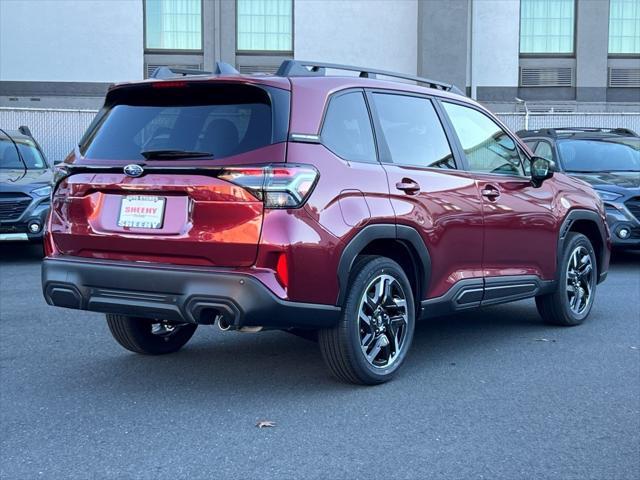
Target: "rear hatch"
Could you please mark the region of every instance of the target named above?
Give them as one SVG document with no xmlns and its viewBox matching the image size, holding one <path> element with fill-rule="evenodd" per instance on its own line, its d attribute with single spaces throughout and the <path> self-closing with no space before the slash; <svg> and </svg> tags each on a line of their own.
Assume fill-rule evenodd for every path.
<svg viewBox="0 0 640 480">
<path fill-rule="evenodd" d="M 263 202 L 255 192 L 234 182 L 234 169 L 285 162 L 290 98 L 288 91 L 271 85 L 259 85 L 245 81 L 219 78 L 203 80 L 159 81 L 116 87 L 108 93 L 104 107 L 98 114 L 75 151 L 60 169 L 53 204 L 50 229 L 53 242 L 61 254 L 98 258 L 228 267 L 251 266 L 255 261 L 262 226 Z"/>
</svg>

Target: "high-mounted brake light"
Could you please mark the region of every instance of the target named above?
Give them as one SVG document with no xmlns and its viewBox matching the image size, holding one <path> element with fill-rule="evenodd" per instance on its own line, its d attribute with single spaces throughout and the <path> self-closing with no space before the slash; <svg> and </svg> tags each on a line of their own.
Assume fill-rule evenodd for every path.
<svg viewBox="0 0 640 480">
<path fill-rule="evenodd" d="M 274 209 L 283 208 L 298 208 L 306 201 L 317 181 L 319 174 L 314 167 L 307 165 L 276 165 L 272 164 L 264 167 L 233 167 L 225 169 L 218 177 L 222 179 L 241 186 L 252 192 L 258 198 L 264 201 L 265 207 Z"/>
<path fill-rule="evenodd" d="M 151 83 L 152 88 L 178 88 L 185 87 L 187 86 L 187 82 L 183 81 L 158 81 L 156 82 Z"/>
</svg>

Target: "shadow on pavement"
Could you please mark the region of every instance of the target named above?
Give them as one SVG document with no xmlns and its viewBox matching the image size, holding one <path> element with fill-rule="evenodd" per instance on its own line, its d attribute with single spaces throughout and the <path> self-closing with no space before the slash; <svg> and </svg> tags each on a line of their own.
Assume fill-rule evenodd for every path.
<svg viewBox="0 0 640 480">
<path fill-rule="evenodd" d="M 43 257 L 43 247 L 41 243 L 19 242 L 2 242 L 0 245 L 0 262 L 7 263 L 24 263 L 36 261 L 40 261 Z"/>
<path fill-rule="evenodd" d="M 611 266 L 622 264 L 640 264 L 640 249 L 634 249 L 636 250 L 628 249 L 613 249 L 611 257 Z"/>
<path fill-rule="evenodd" d="M 204 396 L 234 396 L 241 393 L 254 400 L 267 390 L 272 397 L 287 396 L 292 388 L 302 387 L 306 391 L 353 394 L 353 386 L 342 384 L 332 378 L 324 364 L 317 344 L 282 332 L 266 332 L 258 334 L 224 333 L 200 327 L 192 343 L 176 354 L 154 357 L 137 355 L 121 350 L 110 350 L 108 355 L 91 356 L 84 362 L 75 362 L 73 377 L 83 383 L 81 387 L 112 394 L 114 389 L 121 394 L 133 394 L 154 391 L 160 387 L 166 397 L 181 397 L 200 392 Z M 410 357 L 397 381 L 412 381 L 412 375 L 438 375 L 437 370 L 450 368 L 451 363 L 488 351 L 510 342 L 528 342 L 540 337 L 548 336 L 548 329 L 539 318 L 532 302 L 522 302 L 516 305 L 497 307 L 420 322 L 417 327 Z M 102 342 L 114 342 L 105 330 Z"/>
</svg>

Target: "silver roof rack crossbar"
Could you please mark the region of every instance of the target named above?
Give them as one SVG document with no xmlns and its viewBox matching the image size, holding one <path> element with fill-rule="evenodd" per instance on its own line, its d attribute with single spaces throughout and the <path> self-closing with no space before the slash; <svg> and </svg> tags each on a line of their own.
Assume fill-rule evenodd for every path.
<svg viewBox="0 0 640 480">
<path fill-rule="evenodd" d="M 426 85 L 432 88 L 443 90 L 462 95 L 465 95 L 459 88 L 453 85 L 421 77 L 395 72 L 354 66 L 339 64 L 297 60 L 284 60 L 275 75 L 283 77 L 304 76 L 326 76 L 326 69 L 331 69 L 358 72 L 360 78 L 376 78 L 378 75 L 387 77 L 407 80 Z"/>
</svg>

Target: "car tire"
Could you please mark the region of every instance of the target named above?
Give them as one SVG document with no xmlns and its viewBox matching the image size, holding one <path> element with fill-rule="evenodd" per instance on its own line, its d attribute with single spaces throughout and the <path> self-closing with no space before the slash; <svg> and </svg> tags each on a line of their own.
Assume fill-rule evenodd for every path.
<svg viewBox="0 0 640 480">
<path fill-rule="evenodd" d="M 318 339 L 323 358 L 334 376 L 343 381 L 355 384 L 371 385 L 383 383 L 391 379 L 402 365 L 413 340 L 416 313 L 411 285 L 405 273 L 397 263 L 385 257 L 373 256 L 360 256 L 356 261 L 352 269 L 340 320 L 335 327 L 319 331 Z"/>
<path fill-rule="evenodd" d="M 124 348 L 136 353 L 151 355 L 158 355 L 176 352 L 188 342 L 197 328 L 197 324 L 171 324 L 142 318 L 111 314 L 107 314 L 106 317 L 108 326 L 115 340 Z"/>
<path fill-rule="evenodd" d="M 556 291 L 552 293 L 536 297 L 536 306 L 544 321 L 549 324 L 563 326 L 575 326 L 581 324 L 588 316 L 593 306 L 596 290 L 598 272 L 595 252 L 589 239 L 583 234 L 573 232 L 568 234 L 565 245 L 559 265 L 558 284 Z"/>
</svg>

